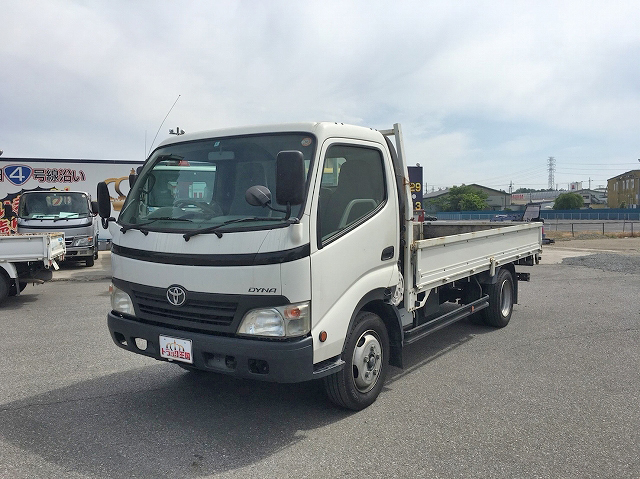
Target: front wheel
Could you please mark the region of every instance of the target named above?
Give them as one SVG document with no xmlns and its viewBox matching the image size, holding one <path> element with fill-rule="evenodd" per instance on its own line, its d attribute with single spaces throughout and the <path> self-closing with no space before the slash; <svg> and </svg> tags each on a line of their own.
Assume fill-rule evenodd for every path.
<svg viewBox="0 0 640 479">
<path fill-rule="evenodd" d="M 489 307 L 484 309 L 480 312 L 485 323 L 495 327 L 504 327 L 509 323 L 513 310 L 514 299 L 515 293 L 513 276 L 508 269 L 500 269 L 498 274 L 496 283 L 487 286 L 486 291 L 489 297 Z"/>
<path fill-rule="evenodd" d="M 389 342 L 387 330 L 382 320 L 376 313 L 361 311 L 357 316 L 354 326 L 347 340 L 343 355 L 346 366 L 339 372 L 324 378 L 325 390 L 330 400 L 340 406 L 354 410 L 362 410 L 374 402 L 382 389 L 387 371 L 389 359 Z"/>
</svg>

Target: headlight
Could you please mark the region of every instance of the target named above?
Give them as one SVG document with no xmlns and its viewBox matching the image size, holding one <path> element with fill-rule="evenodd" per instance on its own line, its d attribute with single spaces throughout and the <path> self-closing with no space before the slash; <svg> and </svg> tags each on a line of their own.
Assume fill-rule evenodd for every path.
<svg viewBox="0 0 640 479">
<path fill-rule="evenodd" d="M 128 294 L 122 290 L 118 288 L 112 284 L 109 289 L 111 294 L 111 305 L 113 310 L 119 313 L 135 316 L 135 313 L 132 300 Z"/>
<path fill-rule="evenodd" d="M 303 302 L 280 307 L 250 310 L 245 316 L 238 330 L 238 334 L 257 336 L 282 337 L 294 337 L 306 335 L 310 330 L 310 306 L 309 302 Z"/>
<path fill-rule="evenodd" d="M 73 241 L 72 246 L 77 247 L 81 247 L 92 246 L 93 244 L 93 237 L 85 236 L 77 236 L 79 237 L 75 237 Z"/>
</svg>

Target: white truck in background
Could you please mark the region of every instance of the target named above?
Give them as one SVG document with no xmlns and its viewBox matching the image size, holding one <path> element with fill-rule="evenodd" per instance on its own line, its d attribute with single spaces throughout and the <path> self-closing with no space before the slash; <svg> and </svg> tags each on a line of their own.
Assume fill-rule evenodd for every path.
<svg viewBox="0 0 640 479">
<path fill-rule="evenodd" d="M 322 378 L 329 399 L 341 406 L 359 411 L 374 402 L 382 389 L 389 364 L 402 367 L 402 348 L 453 322 L 475 315 L 494 328 L 507 326 L 518 298 L 518 280 L 529 280 L 529 273 L 517 272 L 516 267 L 537 265 L 541 252 L 541 224 L 414 222 L 407 166 L 400 125 L 384 131 L 327 122 L 240 128 L 183 135 L 163 141 L 152 153 L 134 183 L 116 222 L 111 216 L 108 186 L 98 184 L 99 213 L 112 236 L 112 291 L 108 325 L 114 344 L 130 351 L 177 364 L 188 370 L 196 369 L 270 381 L 299 382 Z"/>
<path fill-rule="evenodd" d="M 0 234 L 10 234 L 18 232 L 18 216 L 20 196 L 23 192 L 40 191 L 72 191 L 85 192 L 91 196 L 95 195 L 95 187 L 98 182 L 104 181 L 108 186 L 113 209 L 116 217 L 129 189 L 129 175 L 144 162 L 140 161 L 95 159 L 20 158 L 1 156 L 0 161 Z M 98 224 L 98 237 L 103 246 L 110 238 L 109 233 Z"/>
<path fill-rule="evenodd" d="M 63 258 L 65 253 L 64 235 L 60 233 L 41 233 L 37 234 L 0 234 L 0 304 L 9 296 L 15 296 L 20 294 L 28 283 L 41 283 L 51 279 L 53 270 L 58 268 L 57 262 Z"/>
<path fill-rule="evenodd" d="M 48 191 L 30 191 L 22 193 L 19 200 L 18 215 L 18 233 L 60 232 L 64 234 L 66 249 L 65 261 L 83 261 L 89 267 L 93 266 L 95 261 L 98 257 L 98 236 L 97 203 L 90 198 L 89 194 L 77 191 L 62 191 L 50 190 Z"/>
</svg>

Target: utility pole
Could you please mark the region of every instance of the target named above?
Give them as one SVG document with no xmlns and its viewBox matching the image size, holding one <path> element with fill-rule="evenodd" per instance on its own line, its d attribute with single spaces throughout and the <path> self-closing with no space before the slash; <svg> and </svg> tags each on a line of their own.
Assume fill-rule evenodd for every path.
<svg viewBox="0 0 640 479">
<path fill-rule="evenodd" d="M 509 187 L 509 194 L 512 194 L 513 184 L 513 183 L 511 180 Z"/>
</svg>

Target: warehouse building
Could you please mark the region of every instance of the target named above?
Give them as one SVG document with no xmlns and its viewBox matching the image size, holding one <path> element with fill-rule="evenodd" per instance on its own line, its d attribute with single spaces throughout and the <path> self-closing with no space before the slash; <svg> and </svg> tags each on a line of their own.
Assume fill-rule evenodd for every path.
<svg viewBox="0 0 640 479">
<path fill-rule="evenodd" d="M 631 170 L 608 180 L 608 208 L 638 208 L 640 197 L 640 170 Z"/>
</svg>

